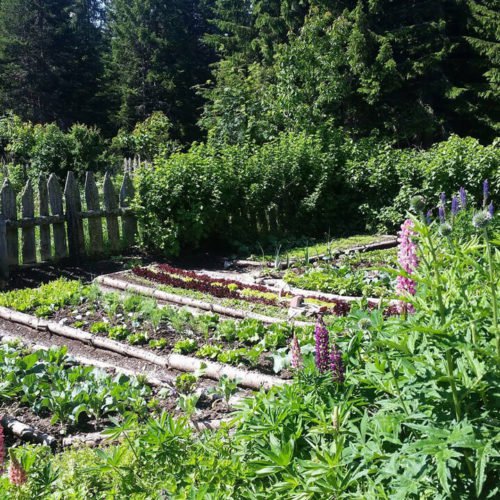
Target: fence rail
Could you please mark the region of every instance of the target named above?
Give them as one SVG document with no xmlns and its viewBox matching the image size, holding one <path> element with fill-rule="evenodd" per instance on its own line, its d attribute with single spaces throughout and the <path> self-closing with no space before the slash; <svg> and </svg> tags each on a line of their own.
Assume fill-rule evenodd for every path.
<svg viewBox="0 0 500 500">
<path fill-rule="evenodd" d="M 83 192 L 86 210 L 83 210 L 80 188 L 73 172 L 68 172 L 63 192 L 57 177 L 53 174 L 47 179 L 43 174 L 38 180 L 38 214 L 35 213 L 35 192 L 32 181 L 28 180 L 20 196 L 20 209 L 18 213 L 17 196 L 8 178 L 6 179 L 0 192 L 0 277 L 6 278 L 11 270 L 20 265 L 32 265 L 40 261 L 55 261 L 66 258 L 79 261 L 86 256 L 98 256 L 104 253 L 105 230 L 110 252 L 120 251 L 122 243 L 128 246 L 134 244 L 137 234 L 137 222 L 130 203 L 134 195 L 134 187 L 129 173 L 125 172 L 121 186 L 118 192 L 109 173 L 105 174 L 103 186 L 103 208 L 101 208 L 99 190 L 92 172 L 87 172 Z M 84 221 L 86 219 L 89 245 L 85 246 Z M 40 229 L 36 238 L 36 227 Z"/>
</svg>

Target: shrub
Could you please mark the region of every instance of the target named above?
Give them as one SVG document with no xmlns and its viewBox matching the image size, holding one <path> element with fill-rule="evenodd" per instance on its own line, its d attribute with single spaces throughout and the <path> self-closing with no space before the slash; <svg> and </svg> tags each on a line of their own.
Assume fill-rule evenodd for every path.
<svg viewBox="0 0 500 500">
<path fill-rule="evenodd" d="M 334 153 L 325 151 L 319 138 L 304 134 L 282 134 L 278 139 L 260 147 L 248 145 L 217 148 L 208 144 L 195 145 L 186 153 L 173 155 L 167 159 L 157 159 L 154 168 L 141 168 L 138 177 L 138 202 L 145 246 L 176 255 L 181 249 L 196 248 L 209 240 L 226 244 L 236 241 L 250 241 L 272 235 L 316 233 L 326 230 L 333 220 L 336 206 L 332 188 L 336 174 L 337 161 Z"/>
<path fill-rule="evenodd" d="M 153 112 L 147 119 L 136 124 L 134 130 L 130 133 L 122 129 L 112 141 L 112 149 L 121 156 L 132 157 L 137 155 L 145 160 L 152 161 L 157 155 L 166 156 L 177 150 L 179 146 L 176 141 L 172 140 L 171 135 L 172 122 L 161 112 Z"/>
</svg>

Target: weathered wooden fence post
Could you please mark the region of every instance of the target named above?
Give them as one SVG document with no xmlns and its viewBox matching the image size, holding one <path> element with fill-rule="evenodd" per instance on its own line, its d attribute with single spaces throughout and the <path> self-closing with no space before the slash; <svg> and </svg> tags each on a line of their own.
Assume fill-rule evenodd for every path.
<svg viewBox="0 0 500 500">
<path fill-rule="evenodd" d="M 137 225 L 136 216 L 129 212 L 122 215 L 122 236 L 124 241 L 127 246 L 130 246 L 134 244 L 137 231 Z M 130 208 L 130 204 L 134 197 L 134 187 L 131 179 L 128 173 L 125 173 L 120 191 L 120 207 L 125 209 Z"/>
<path fill-rule="evenodd" d="M 48 181 L 48 194 L 51 211 L 53 216 L 59 216 L 63 217 L 64 213 L 61 188 L 56 176 L 51 174 Z M 65 229 L 65 223 L 63 219 L 61 221 L 53 224 L 55 259 L 61 259 L 67 256 L 66 234 Z"/>
<path fill-rule="evenodd" d="M 0 277 L 6 279 L 7 279 L 9 275 L 8 258 L 7 244 L 6 233 L 6 225 L 4 216 L 0 212 Z"/>
<path fill-rule="evenodd" d="M 113 251 L 117 251 L 120 245 L 120 241 L 118 221 L 117 215 L 112 215 L 117 213 L 118 202 L 114 186 L 110 176 L 109 172 L 106 172 L 104 180 L 104 206 L 106 211 L 110 212 L 106 217 L 107 225 L 107 229 L 110 248 Z"/>
<path fill-rule="evenodd" d="M 40 175 L 38 182 L 39 202 L 39 214 L 41 218 L 48 217 L 49 213 L 48 190 L 46 177 L 44 175 Z M 49 224 L 40 224 L 40 256 L 42 261 L 50 260 L 51 256 L 51 249 L 50 226 Z"/>
<path fill-rule="evenodd" d="M 22 233 L 22 256 L 23 264 L 31 264 L 36 262 L 36 251 L 34 217 L 35 213 L 33 189 L 32 184 L 30 179 L 27 181 L 21 197 L 22 213 L 23 222 Z"/>
<path fill-rule="evenodd" d="M 93 255 L 98 255 L 103 253 L 103 236 L 102 221 L 101 217 L 94 217 L 90 216 L 88 220 L 89 237 L 90 243 L 89 253 Z M 85 196 L 87 208 L 87 211 L 92 212 L 100 212 L 99 194 L 97 186 L 92 172 L 87 172 L 85 182 Z"/>
<path fill-rule="evenodd" d="M 12 221 L 17 221 L 16 195 L 10 183 L 9 179 L 5 179 L 1 193 L 2 211 L 5 219 Z M 6 229 L 7 264 L 13 266 L 18 266 L 19 254 L 18 245 L 19 241 L 18 234 L 18 228 L 12 225 L 8 225 Z"/>
<path fill-rule="evenodd" d="M 82 208 L 79 188 L 78 186 L 73 171 L 69 171 L 67 175 L 64 193 L 66 204 L 66 211 L 67 227 L 69 251 L 70 258 L 73 258 L 78 261 L 81 255 L 85 253 L 85 244 L 83 230 L 83 224 L 81 216 Z"/>
</svg>

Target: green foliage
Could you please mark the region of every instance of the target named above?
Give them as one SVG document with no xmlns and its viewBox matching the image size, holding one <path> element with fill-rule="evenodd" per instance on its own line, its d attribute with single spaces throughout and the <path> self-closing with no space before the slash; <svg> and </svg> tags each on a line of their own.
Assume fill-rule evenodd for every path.
<svg viewBox="0 0 500 500">
<path fill-rule="evenodd" d="M 142 415 L 145 402 L 151 391 L 134 379 L 121 375 L 114 378 L 97 369 L 73 364 L 66 355 L 66 349 L 52 349 L 47 351 L 23 352 L 18 349 L 4 345 L 0 347 L 0 367 L 1 383 L 0 400 L 18 400 L 29 407 L 37 414 L 48 412 L 51 416 L 51 423 L 78 424 L 84 415 L 89 419 L 99 419 L 106 415 L 123 413 L 130 410 Z"/>
<path fill-rule="evenodd" d="M 183 394 L 188 394 L 192 393 L 195 389 L 198 381 L 198 378 L 194 375 L 190 373 L 183 373 L 185 374 L 178 375 L 175 380 L 175 386 L 178 391 Z"/>
<path fill-rule="evenodd" d="M 183 340 L 180 340 L 175 343 L 173 350 L 173 352 L 183 354 L 188 354 L 193 352 L 197 350 L 198 346 L 196 341 L 193 339 L 187 339 Z"/>
<path fill-rule="evenodd" d="M 72 170 L 81 177 L 87 171 L 103 171 L 108 165 L 106 143 L 98 129 L 80 124 L 74 124 L 66 134 L 55 123 L 41 124 L 34 124 L 30 122 L 23 122 L 19 116 L 10 114 L 0 118 L 0 153 L 11 161 L 18 164 L 30 164 L 25 174 L 34 178 L 42 173 L 48 174 L 53 173 L 63 178 L 68 170 Z M 12 168 L 8 171 L 12 175 Z M 23 183 L 27 180 L 23 178 Z"/>
<path fill-rule="evenodd" d="M 206 145 L 194 145 L 188 153 L 172 155 L 169 159 L 156 161 L 154 169 L 144 167 L 137 176 L 139 216 L 143 229 L 143 241 L 146 246 L 162 252 L 177 254 L 184 248 L 195 248 L 209 240 L 227 243 L 235 239 L 241 241 L 270 234 L 312 232 L 332 224 L 335 204 L 328 196 L 334 186 L 336 158 L 334 154 L 325 153 L 318 138 L 301 134 L 283 134 L 275 141 L 259 148 L 229 146 L 219 149 Z"/>
<path fill-rule="evenodd" d="M 125 157 L 130 157 L 139 156 L 142 160 L 151 161 L 157 156 L 168 156 L 180 148 L 178 143 L 171 138 L 172 123 L 162 112 L 156 111 L 143 121 L 136 124 L 133 131 L 129 133 L 122 128 L 112 140 L 112 149 Z"/>
</svg>

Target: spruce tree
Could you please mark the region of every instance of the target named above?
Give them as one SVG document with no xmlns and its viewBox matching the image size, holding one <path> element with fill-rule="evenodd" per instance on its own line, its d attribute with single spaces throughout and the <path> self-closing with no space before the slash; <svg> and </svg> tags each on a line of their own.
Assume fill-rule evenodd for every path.
<svg viewBox="0 0 500 500">
<path fill-rule="evenodd" d="M 201 105 L 201 99 L 195 94 L 194 86 L 205 82 L 209 75 L 208 66 L 212 59 L 211 52 L 201 42 L 202 35 L 206 30 L 202 4 L 199 0 L 112 0 L 110 7 L 110 31 L 112 42 L 112 56 L 108 66 L 108 74 L 112 81 L 113 89 L 118 101 L 117 120 L 121 126 L 128 128 L 150 116 L 153 111 L 163 111 L 174 124 L 174 131 L 180 139 L 194 139 L 197 135 L 196 123 Z"/>
<path fill-rule="evenodd" d="M 98 91 L 98 83 L 102 72 L 100 61 L 102 47 L 100 29 L 97 17 L 102 5 L 96 0 L 1 0 L 0 5 L 0 105 L 3 111 L 12 110 L 23 118 L 39 122 L 57 121 L 62 127 L 69 127 L 74 121 L 94 122 L 96 105 L 93 109 L 93 99 Z"/>
</svg>

